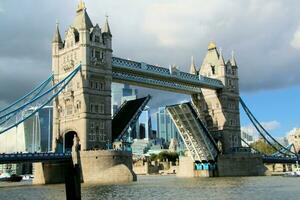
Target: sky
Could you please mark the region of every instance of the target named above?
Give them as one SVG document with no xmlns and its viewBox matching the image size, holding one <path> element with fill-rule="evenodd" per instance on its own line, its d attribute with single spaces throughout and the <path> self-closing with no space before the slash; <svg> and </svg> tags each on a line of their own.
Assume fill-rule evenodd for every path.
<svg viewBox="0 0 300 200">
<path fill-rule="evenodd" d="M 209 0 L 113 0 L 86 0 L 87 11 L 94 24 L 103 25 L 105 18 L 105 14 L 109 16 L 110 27 L 113 35 L 113 55 L 153 64 L 158 64 L 166 67 L 175 64 L 183 71 L 187 71 L 190 64 L 190 57 L 194 55 L 197 66 L 200 66 L 210 41 L 215 41 L 218 47 L 222 49 L 223 55 L 228 59 L 234 50 L 239 69 L 241 96 L 258 119 L 276 136 L 283 136 L 293 128 L 300 126 L 299 110 L 300 90 L 300 15 L 299 9 L 300 1 L 296 0 Z M 61 34 L 71 24 L 75 14 L 77 0 L 54 0 L 48 1 L 28 0 L 24 1 L 14 0 L 0 0 L 0 7 L 0 96 L 0 108 L 6 105 L 25 93 L 47 77 L 51 72 L 51 41 L 54 31 L 56 20 L 60 23 Z M 189 99 L 188 96 L 143 89 L 141 94 L 151 94 L 153 98 L 150 106 L 154 108 L 160 105 L 176 103 Z M 241 123 L 245 129 L 252 130 L 248 122 L 241 110 Z"/>
</svg>

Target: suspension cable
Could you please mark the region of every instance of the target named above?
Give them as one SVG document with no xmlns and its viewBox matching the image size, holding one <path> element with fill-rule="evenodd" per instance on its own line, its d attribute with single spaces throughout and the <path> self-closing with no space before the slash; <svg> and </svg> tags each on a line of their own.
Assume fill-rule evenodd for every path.
<svg viewBox="0 0 300 200">
<path fill-rule="evenodd" d="M 283 149 L 295 155 L 297 155 L 296 154 L 288 149 L 282 145 L 269 133 L 268 132 L 259 122 L 254 116 L 250 110 L 249 109 L 244 102 L 240 96 L 240 102 L 242 106 L 248 117 L 255 127 L 256 129 L 259 133 L 269 145 L 270 145 L 277 151 L 278 151 L 284 155 L 288 155 L 280 150 Z M 279 149 L 269 141 L 259 129 L 256 124 L 264 131 L 266 135 L 270 137 L 278 146 L 282 147 L 283 148 Z"/>
<path fill-rule="evenodd" d="M 35 88 L 30 92 L 19 99 L 15 101 L 15 102 L 0 110 L 0 114 L 1 113 L 11 108 L 28 97 L 41 88 L 42 88 L 38 93 L 43 90 L 46 85 L 53 80 L 53 75 L 49 76 L 51 77 L 47 77 L 49 78 L 47 79 L 38 86 Z"/>
<path fill-rule="evenodd" d="M 80 65 L 68 75 L 66 77 L 51 88 L 42 94 L 38 96 L 29 102 L 23 105 L 19 108 L 11 112 L 12 113 L 17 112 L 36 101 L 50 93 L 50 92 L 55 91 L 55 93 L 49 98 L 46 102 L 39 106 L 39 108 L 35 110 L 27 116 L 21 120 L 1 130 L 0 128 L 0 134 L 18 125 L 26 120 L 32 116 L 36 113 L 41 109 L 47 105 L 56 97 L 57 97 L 60 92 L 64 89 L 77 73 L 81 68 L 81 65 Z M 56 92 L 55 90 L 61 85 L 62 85 Z"/>
</svg>

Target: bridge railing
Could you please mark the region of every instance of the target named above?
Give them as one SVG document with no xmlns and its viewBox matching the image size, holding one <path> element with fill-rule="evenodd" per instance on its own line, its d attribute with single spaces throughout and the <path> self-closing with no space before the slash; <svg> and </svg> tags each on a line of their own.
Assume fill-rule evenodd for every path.
<svg viewBox="0 0 300 200">
<path fill-rule="evenodd" d="M 218 88 L 222 88 L 223 84 L 220 80 L 214 79 L 200 75 L 199 76 L 184 72 L 172 67 L 169 69 L 162 67 L 152 65 L 141 62 L 138 62 L 130 60 L 122 59 L 124 58 L 113 57 L 112 60 L 112 65 L 115 67 L 125 68 L 125 69 L 143 72 L 154 74 L 161 76 L 163 76 L 169 78 L 175 78 L 184 81 L 196 84 L 205 84 Z"/>
<path fill-rule="evenodd" d="M 7 163 L 29 162 L 33 162 L 50 161 L 66 161 L 71 160 L 72 156 L 72 154 L 68 152 L 69 153 L 57 153 L 49 152 L 47 153 L 43 152 L 40 152 L 36 153 L 8 153 L 10 154 L 4 153 L 0 154 L 0 164 Z"/>
<path fill-rule="evenodd" d="M 126 73 L 117 72 L 113 72 L 112 75 L 112 77 L 116 79 L 120 79 L 133 82 L 144 83 L 142 84 L 157 86 L 157 87 L 162 86 L 165 88 L 170 88 L 192 93 L 197 93 L 201 92 L 200 88 L 194 86 L 190 86 L 182 84 L 178 84 L 173 82 L 165 81 L 154 79 L 138 76 Z"/>
</svg>

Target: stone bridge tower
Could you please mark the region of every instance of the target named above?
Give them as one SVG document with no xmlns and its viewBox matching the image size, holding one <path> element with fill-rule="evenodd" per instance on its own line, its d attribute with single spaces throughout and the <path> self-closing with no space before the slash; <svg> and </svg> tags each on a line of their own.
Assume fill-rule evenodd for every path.
<svg viewBox="0 0 300 200">
<path fill-rule="evenodd" d="M 111 65 L 112 53 L 112 37 L 107 19 L 104 25 L 101 29 L 98 24 L 94 25 L 87 14 L 85 4 L 81 1 L 78 6 L 75 18 L 73 22 L 66 31 L 64 40 L 61 39 L 58 24 L 56 28 L 52 43 L 52 70 L 54 74 L 54 83 L 58 82 L 71 72 L 75 67 L 81 63 L 82 67 L 80 73 L 78 73 L 59 96 L 55 100 L 53 107 L 54 111 L 53 128 L 53 148 L 63 150 L 61 149 L 69 150 L 72 148 L 74 136 L 77 136 L 82 150 L 87 150 L 95 148 L 105 148 L 111 140 L 111 89 L 112 69 Z"/>
<path fill-rule="evenodd" d="M 193 95 L 193 100 L 196 105 L 208 128 L 222 149 L 223 153 L 230 153 L 233 147 L 241 147 L 240 136 L 240 126 L 239 103 L 239 93 L 238 70 L 234 56 L 226 62 L 225 62 L 221 52 L 216 47 L 215 43 L 211 42 L 208 47 L 208 51 L 198 72 L 195 68 L 195 66 L 192 62 L 190 73 L 197 73 L 201 75 L 221 80 L 225 87 L 222 90 L 218 91 L 207 89 L 201 89 L 202 93 L 198 95 Z"/>
</svg>

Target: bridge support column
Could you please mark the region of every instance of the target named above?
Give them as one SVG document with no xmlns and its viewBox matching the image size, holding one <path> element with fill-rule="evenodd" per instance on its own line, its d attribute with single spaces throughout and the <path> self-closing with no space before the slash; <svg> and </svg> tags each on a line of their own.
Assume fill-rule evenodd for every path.
<svg viewBox="0 0 300 200">
<path fill-rule="evenodd" d="M 199 169 L 196 169 L 196 163 L 192 160 L 190 156 L 181 156 L 179 159 L 179 167 L 177 175 L 177 177 L 214 177 L 218 174 L 217 173 L 216 169 L 211 167 Z"/>
<path fill-rule="evenodd" d="M 267 168 L 264 166 L 262 158 L 260 155 L 259 155 L 237 153 L 235 154 L 231 154 L 219 155 L 218 159 L 217 160 L 218 176 L 223 176 L 221 177 L 228 176 L 262 176 L 266 174 Z"/>
<path fill-rule="evenodd" d="M 34 177 L 33 184 L 45 184 L 64 183 L 64 178 L 71 165 L 73 168 L 73 164 L 78 164 L 80 171 L 81 181 L 85 183 L 99 183 L 103 184 L 110 183 L 124 183 L 129 182 L 136 181 L 136 176 L 132 169 L 132 157 L 131 153 L 121 151 L 101 150 L 95 151 L 80 151 L 78 157 L 77 154 L 73 154 L 73 162 L 71 163 L 34 163 Z"/>
</svg>

